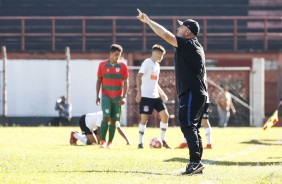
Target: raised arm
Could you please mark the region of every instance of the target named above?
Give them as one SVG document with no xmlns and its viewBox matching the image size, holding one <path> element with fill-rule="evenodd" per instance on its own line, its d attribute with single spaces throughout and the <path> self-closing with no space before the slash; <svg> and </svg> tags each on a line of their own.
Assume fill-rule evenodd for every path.
<svg viewBox="0 0 282 184">
<path fill-rule="evenodd" d="M 139 14 L 137 17 L 140 21 L 149 25 L 150 27 L 155 33 L 156 34 L 170 44 L 175 47 L 178 47 L 177 41 L 175 35 L 174 35 L 169 31 L 161 25 L 154 21 L 149 18 L 146 14 L 142 12 L 138 9 L 137 10 Z"/>
</svg>

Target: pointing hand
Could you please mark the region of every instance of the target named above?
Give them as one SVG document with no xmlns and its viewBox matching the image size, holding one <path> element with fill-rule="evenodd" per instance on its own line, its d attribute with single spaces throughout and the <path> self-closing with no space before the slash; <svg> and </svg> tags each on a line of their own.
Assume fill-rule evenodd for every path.
<svg viewBox="0 0 282 184">
<path fill-rule="evenodd" d="M 147 23 L 147 22 L 149 19 L 147 15 L 142 12 L 140 12 L 142 11 L 137 8 L 138 13 L 139 13 L 137 17 L 141 22 Z"/>
</svg>

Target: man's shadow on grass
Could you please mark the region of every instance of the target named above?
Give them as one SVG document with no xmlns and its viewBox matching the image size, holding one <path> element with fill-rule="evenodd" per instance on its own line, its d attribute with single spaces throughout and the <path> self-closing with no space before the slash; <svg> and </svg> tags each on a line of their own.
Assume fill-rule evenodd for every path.
<svg viewBox="0 0 282 184">
<path fill-rule="evenodd" d="M 274 146 L 278 146 L 282 145 L 282 140 L 278 140 L 266 139 L 259 140 L 253 139 L 253 140 L 242 142 L 240 143 L 243 144 L 249 144 L 264 145 L 268 146 L 272 145 Z"/>
<path fill-rule="evenodd" d="M 181 172 L 172 172 L 174 173 L 168 172 L 163 172 L 157 173 L 159 172 L 143 171 L 136 171 L 130 170 L 126 171 L 122 170 L 77 170 L 73 171 L 54 171 L 52 172 L 61 173 L 116 173 L 133 174 L 143 174 L 147 175 L 168 176 L 168 175 L 175 176 L 181 176 Z M 51 171 L 43 171 L 43 173 L 48 173 Z M 183 170 L 184 172 L 184 169 Z"/>
<path fill-rule="evenodd" d="M 202 163 L 209 165 L 216 165 L 233 166 L 266 166 L 281 165 L 282 167 L 282 161 L 280 162 L 245 162 L 227 161 L 222 161 L 205 159 L 201 161 L 204 162 Z M 188 163 L 189 160 L 185 158 L 172 158 L 164 161 L 165 162 L 175 162 Z"/>
</svg>

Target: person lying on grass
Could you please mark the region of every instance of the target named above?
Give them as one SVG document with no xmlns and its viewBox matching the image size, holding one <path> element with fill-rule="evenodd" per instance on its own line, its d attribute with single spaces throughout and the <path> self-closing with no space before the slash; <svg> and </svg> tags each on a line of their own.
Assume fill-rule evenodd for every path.
<svg viewBox="0 0 282 184">
<path fill-rule="evenodd" d="M 71 145 L 75 145 L 77 144 L 77 140 L 79 140 L 86 145 L 99 144 L 100 144 L 100 128 L 103 116 L 102 110 L 97 112 L 84 114 L 80 117 L 79 121 L 79 125 L 81 129 L 82 133 L 83 134 L 78 133 L 78 131 L 72 131 L 70 137 L 70 143 Z M 120 135 L 126 140 L 128 146 L 129 144 L 130 146 L 130 142 L 127 136 L 121 127 L 119 121 L 116 121 L 116 126 Z"/>
</svg>

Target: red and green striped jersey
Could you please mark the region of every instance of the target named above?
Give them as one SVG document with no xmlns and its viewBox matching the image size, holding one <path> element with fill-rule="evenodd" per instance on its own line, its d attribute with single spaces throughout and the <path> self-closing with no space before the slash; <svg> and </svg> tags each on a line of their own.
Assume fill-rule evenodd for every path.
<svg viewBox="0 0 282 184">
<path fill-rule="evenodd" d="M 104 60 L 106 61 L 102 61 L 99 65 L 98 71 L 97 75 L 99 76 L 97 77 L 102 79 L 102 94 L 105 95 L 106 95 L 112 98 L 118 97 L 122 95 L 123 80 L 128 78 L 128 69 L 127 64 L 126 64 L 123 62 L 119 62 L 115 64 L 111 64 L 109 60 Z"/>
</svg>

